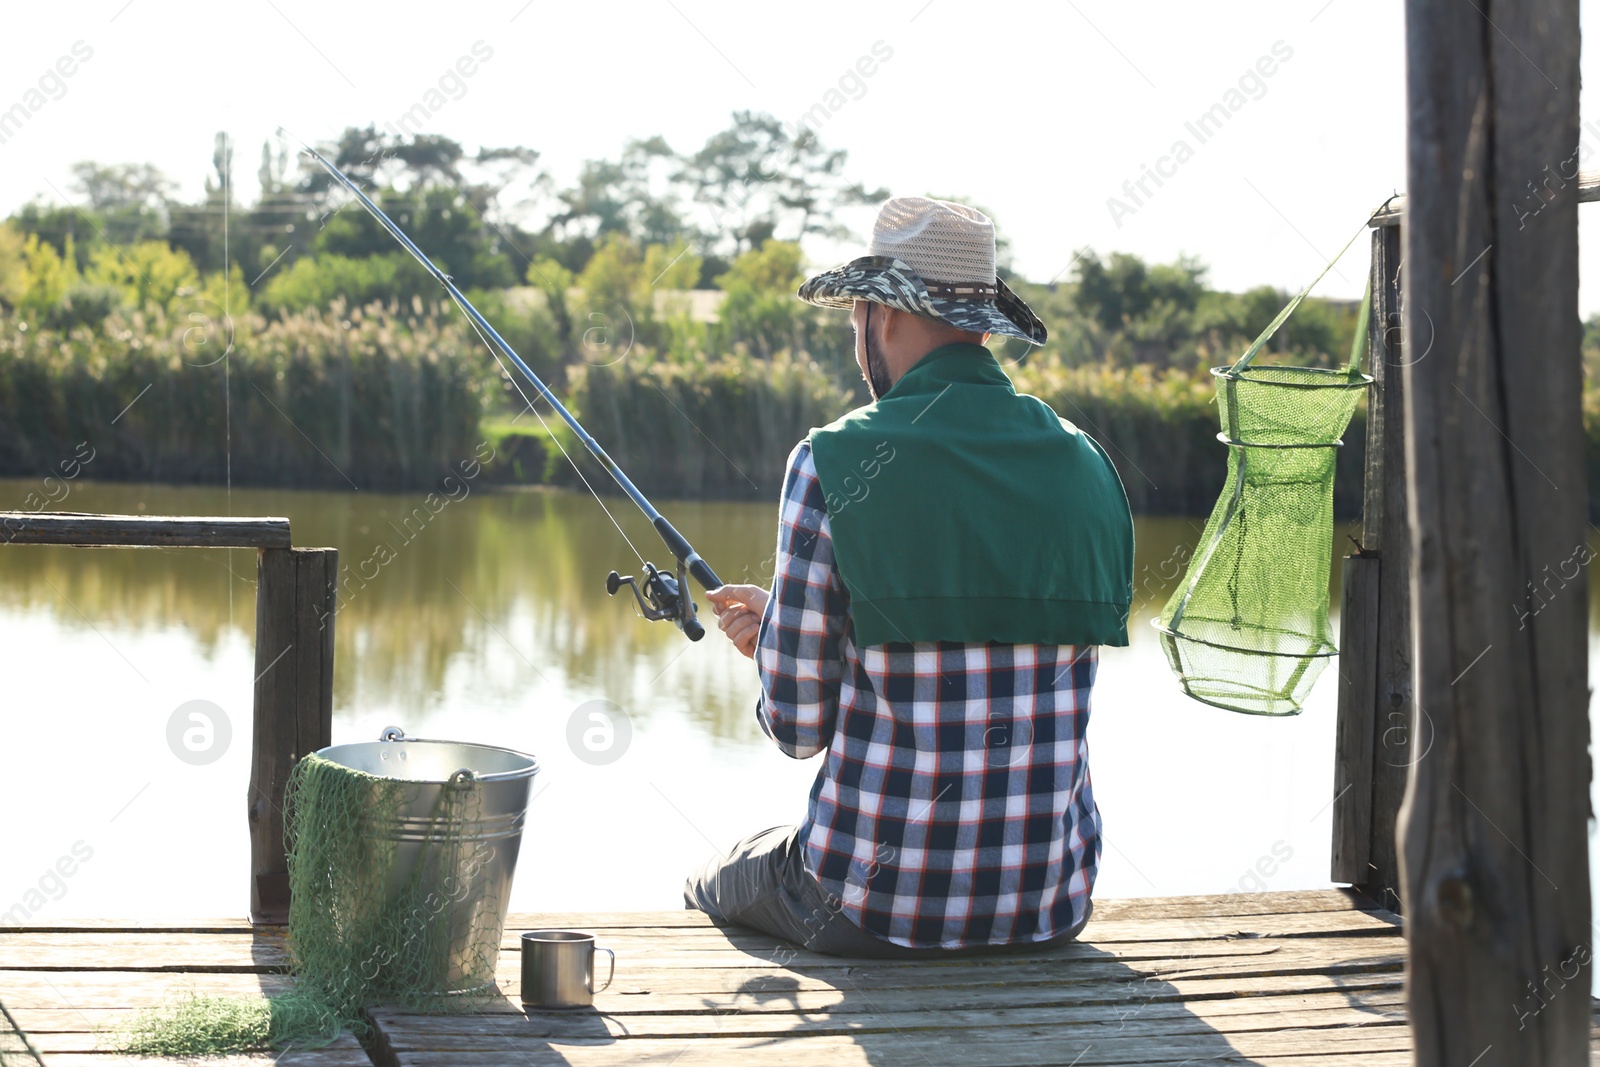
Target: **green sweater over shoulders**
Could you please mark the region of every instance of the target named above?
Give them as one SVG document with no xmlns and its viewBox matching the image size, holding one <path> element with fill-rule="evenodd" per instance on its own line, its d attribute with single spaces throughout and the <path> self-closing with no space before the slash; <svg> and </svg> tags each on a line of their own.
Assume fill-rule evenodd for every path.
<svg viewBox="0 0 1600 1067">
<path fill-rule="evenodd" d="M 826 502 L 836 564 L 850 595 L 856 646 L 932 641 L 1125 645 L 1132 592 L 1133 526 L 1122 482 L 1102 447 L 1035 397 L 1018 394 L 987 347 L 963 343 L 938 347 L 913 366 L 881 399 L 809 434 L 810 447 Z"/>
</svg>

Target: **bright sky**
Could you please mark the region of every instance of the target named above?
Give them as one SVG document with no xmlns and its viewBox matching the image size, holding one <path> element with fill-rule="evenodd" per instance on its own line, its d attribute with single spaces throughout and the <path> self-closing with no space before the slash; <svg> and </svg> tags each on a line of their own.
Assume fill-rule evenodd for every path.
<svg viewBox="0 0 1600 1067">
<path fill-rule="evenodd" d="M 792 122 L 819 103 L 830 110 L 820 131 L 827 145 L 848 149 L 851 177 L 904 194 L 962 195 L 989 209 L 1012 240 L 1017 269 L 1036 281 L 1064 275 L 1077 248 L 1130 251 L 1156 261 L 1197 254 L 1219 288 L 1303 285 L 1403 180 L 1403 7 L 1374 0 L 1281 0 L 1211 4 L 1098 0 L 976 6 L 948 0 L 899 0 L 843 7 L 708 0 L 650 0 L 621 4 L 512 0 L 370 4 L 269 0 L 221 4 L 164 0 L 94 0 L 78 4 L 31 4 L 9 12 L 0 47 L 0 111 L 19 101 L 76 41 L 93 52 L 0 150 L 0 212 L 36 196 L 63 199 L 73 161 L 152 161 L 198 195 L 217 129 L 235 136 L 238 191 L 252 197 L 260 144 L 280 123 L 310 141 L 332 137 L 348 125 L 391 122 L 427 97 L 462 56 L 489 53 L 471 76 L 449 84 L 426 128 L 467 143 L 537 147 L 558 180 L 570 179 L 582 159 L 616 154 L 626 138 L 660 133 L 679 151 L 696 148 L 738 109 L 764 110 Z M 1363 242 L 1319 292 L 1356 298 L 1365 276 Z M 1600 255 L 1586 250 L 1582 312 L 1600 311 Z M 1188 126 L 1218 103 L 1236 108 L 1202 140 Z M 1166 172 L 1159 186 L 1148 177 L 1137 202 L 1122 189 L 1150 166 Z M 816 246 L 817 260 L 844 258 L 856 248 Z M 864 78 L 854 68 L 876 49 L 880 58 Z M 1133 209 L 1113 217 L 1111 196 Z M 1591 91 L 1584 114 L 1600 114 Z M 1586 84 L 1600 82 L 1588 58 Z"/>
</svg>

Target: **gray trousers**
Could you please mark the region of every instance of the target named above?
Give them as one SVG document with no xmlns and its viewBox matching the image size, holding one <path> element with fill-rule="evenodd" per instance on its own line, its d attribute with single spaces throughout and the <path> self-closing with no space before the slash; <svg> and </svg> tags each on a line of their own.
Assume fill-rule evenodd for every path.
<svg viewBox="0 0 1600 1067">
<path fill-rule="evenodd" d="M 713 919 L 755 929 L 811 951 L 836 956 L 889 959 L 972 956 L 1031 950 L 1074 940 L 1088 920 L 1050 942 L 1024 942 L 953 949 L 905 947 L 886 941 L 860 928 L 841 913 L 838 898 L 830 896 L 805 869 L 795 826 L 779 826 L 758 833 L 739 842 L 726 856 L 713 859 L 685 882 L 685 908 L 701 910 Z"/>
</svg>

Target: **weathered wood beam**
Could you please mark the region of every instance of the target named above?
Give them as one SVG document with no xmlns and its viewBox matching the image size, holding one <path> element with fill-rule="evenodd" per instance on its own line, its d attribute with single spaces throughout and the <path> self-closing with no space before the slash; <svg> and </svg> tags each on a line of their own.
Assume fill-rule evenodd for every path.
<svg viewBox="0 0 1600 1067">
<path fill-rule="evenodd" d="M 1413 751 L 1423 751 L 1427 742 L 1412 735 L 1412 717 L 1409 530 L 1407 520 L 1403 363 L 1412 355 L 1401 324 L 1400 230 L 1390 228 L 1373 232 L 1371 268 L 1372 293 L 1367 370 L 1374 380 L 1368 397 L 1361 554 L 1346 559 L 1345 597 L 1341 617 L 1341 665 L 1333 824 L 1332 880 L 1347 881 L 1388 909 L 1401 910 L 1396 825 Z"/>
<path fill-rule="evenodd" d="M 1559 188 L 1565 188 L 1576 182 L 1576 198 L 1579 203 L 1600 201 L 1600 171 L 1582 171 L 1573 176 L 1578 153 L 1576 147 L 1570 157 L 1549 164 L 1538 173 L 1530 176 L 1530 186 L 1514 191 L 1520 199 L 1520 210 L 1525 213 L 1537 213 L 1540 200 L 1549 202 L 1549 197 Z M 1395 227 L 1401 224 L 1407 200 L 1406 196 L 1401 195 L 1393 198 L 1369 220 L 1369 225 L 1375 227 Z M 1536 196 L 1539 200 L 1530 200 L 1529 196 Z"/>
<path fill-rule="evenodd" d="M 288 518 L 183 517 L 70 513 L 0 512 L 0 543 L 58 545 L 84 547 L 197 547 L 288 548 L 291 542 Z"/>
<path fill-rule="evenodd" d="M 1590 778 L 1587 674 L 1586 487 L 1577 284 L 1577 185 L 1551 180 L 1575 159 L 1579 138 L 1578 0 L 1407 0 L 1408 187 L 1414 194 L 1405 211 L 1405 320 L 1412 355 L 1404 361 L 1415 656 L 1415 735 L 1432 730 L 1432 748 L 1415 760 L 1401 818 L 1402 891 L 1409 923 L 1408 997 L 1419 1065 L 1540 1066 L 1588 1063 L 1591 939 L 1587 828 Z"/>
<path fill-rule="evenodd" d="M 337 595 L 337 550 L 272 548 L 260 551 L 258 568 L 253 747 L 247 811 L 251 838 L 251 919 L 257 923 L 281 923 L 287 921 L 289 896 L 284 837 L 284 796 L 289 774 L 300 756 L 331 744 L 335 604 Z"/>
<path fill-rule="evenodd" d="M 1380 561 L 1376 554 L 1361 553 L 1344 558 L 1339 666 L 1341 679 L 1338 692 L 1334 776 L 1333 825 L 1330 880 L 1358 885 L 1367 881 L 1371 858 L 1373 746 L 1376 717 L 1375 701 Z"/>
</svg>

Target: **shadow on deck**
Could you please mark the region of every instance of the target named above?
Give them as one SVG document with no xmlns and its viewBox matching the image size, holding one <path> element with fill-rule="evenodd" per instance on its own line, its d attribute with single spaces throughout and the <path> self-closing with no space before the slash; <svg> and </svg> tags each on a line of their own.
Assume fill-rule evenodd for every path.
<svg viewBox="0 0 1600 1067">
<path fill-rule="evenodd" d="M 1096 902 L 1096 915 L 1078 944 L 997 958 L 938 961 L 853 961 L 791 951 L 770 937 L 713 925 L 697 912 L 513 916 L 503 945 L 498 996 L 471 1013 L 432 1016 L 381 1008 L 372 1013 L 379 1037 L 367 1051 L 348 1038 L 326 1050 L 234 1057 L 222 1063 L 291 1067 L 458 1067 L 720 1063 L 744 1065 L 845 1064 L 884 1067 L 1143 1064 L 1386 1065 L 1411 1062 L 1402 1001 L 1404 946 L 1398 919 L 1342 890 Z M 158 927 L 103 923 L 0 931 L 0 1066 L 115 1067 L 141 1062 L 109 1052 L 103 1034 L 137 1008 L 190 989 L 219 994 L 269 993 L 285 985 L 282 931 L 229 922 Z M 618 954 L 617 979 L 589 1011 L 523 1011 L 518 996 L 518 931 L 551 925 L 591 930 Z"/>
</svg>

